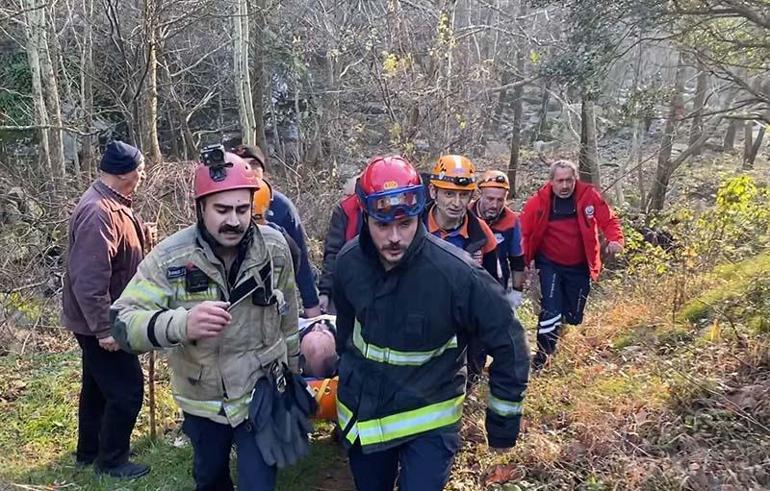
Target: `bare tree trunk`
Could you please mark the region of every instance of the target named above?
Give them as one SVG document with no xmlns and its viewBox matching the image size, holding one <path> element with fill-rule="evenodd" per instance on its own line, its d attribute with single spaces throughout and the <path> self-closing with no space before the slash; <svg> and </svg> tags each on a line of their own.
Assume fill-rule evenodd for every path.
<svg viewBox="0 0 770 491">
<path fill-rule="evenodd" d="M 248 0 L 237 0 L 237 10 L 233 20 L 234 31 L 233 36 L 234 75 L 235 89 L 238 100 L 238 105 L 243 144 L 256 144 L 256 126 L 249 71 L 249 21 Z"/>
<path fill-rule="evenodd" d="M 89 179 L 96 175 L 96 163 L 94 157 L 95 136 L 90 135 L 93 127 L 93 90 L 92 79 L 94 75 L 93 62 L 93 36 L 94 0 L 83 0 L 84 23 L 83 42 L 81 54 L 80 79 L 80 103 L 83 114 L 83 128 L 87 135 L 82 137 L 81 169 L 85 170 L 85 175 Z"/>
<path fill-rule="evenodd" d="M 541 98 L 540 114 L 536 131 L 532 133 L 531 141 L 550 139 L 550 135 L 546 134 L 548 122 L 547 118 L 548 114 L 548 107 L 550 99 L 549 81 L 544 78 L 543 83 L 543 88 Z"/>
<path fill-rule="evenodd" d="M 49 139 L 51 155 L 51 161 L 55 174 L 61 177 L 66 176 L 66 162 L 64 154 L 64 133 L 62 129 L 63 125 L 57 75 L 54 66 L 49 43 L 49 28 L 51 36 L 56 36 L 55 27 L 48 25 L 49 11 L 53 6 L 40 9 L 39 13 L 40 25 L 40 61 L 43 89 L 46 100 L 46 106 L 49 116 L 49 123 L 54 127 L 50 131 Z M 53 23 L 53 13 L 50 17 Z"/>
<path fill-rule="evenodd" d="M 663 207 L 665 202 L 665 197 L 670 179 L 674 169 L 671 159 L 674 138 L 684 112 L 683 95 L 685 80 L 685 67 L 680 53 L 677 65 L 673 92 L 671 97 L 668 116 L 659 152 L 655 179 L 650 193 L 648 209 L 660 211 Z"/>
<path fill-rule="evenodd" d="M 742 160 L 744 167 L 748 161 L 749 161 L 753 147 L 753 127 L 754 123 L 753 120 L 746 120 L 744 123 L 744 148 Z"/>
<path fill-rule="evenodd" d="M 259 32 L 255 32 L 251 39 L 251 45 L 252 61 L 251 66 L 252 94 L 252 98 L 256 138 L 256 143 L 268 156 L 269 152 L 267 145 L 265 131 L 265 123 L 264 102 L 266 83 L 266 77 L 264 63 L 265 41 L 265 37 L 259 35 Z M 258 0 L 250 2 L 251 12 L 251 18 L 255 20 L 249 24 L 260 28 L 265 25 L 267 16 L 265 0 Z"/>
<path fill-rule="evenodd" d="M 699 70 L 696 85 L 696 92 L 693 104 L 693 112 L 694 114 L 689 139 L 689 145 L 692 145 L 699 140 L 702 135 L 704 130 L 703 121 L 703 115 L 709 78 L 708 73 L 702 63 L 699 60 L 698 65 Z M 699 155 L 702 150 L 702 145 L 695 149 L 693 155 Z"/>
<path fill-rule="evenodd" d="M 513 107 L 514 111 L 513 118 L 511 142 L 511 149 L 507 173 L 510 184 L 510 191 L 511 197 L 517 197 L 517 174 L 519 163 L 521 140 L 521 133 L 523 110 L 523 85 L 518 84 L 514 87 L 513 94 Z M 517 73 L 513 75 L 512 82 L 520 82 L 523 77 L 524 67 L 525 62 L 524 55 L 524 46 L 519 46 L 516 53 L 516 59 L 515 64 Z M 520 17 L 526 14 L 527 6 L 525 2 L 521 1 L 519 9 L 519 15 Z"/>
<path fill-rule="evenodd" d="M 158 135 L 158 90 L 157 77 L 158 55 L 158 6 L 156 0 L 144 0 L 143 7 L 143 19 L 145 34 L 147 38 L 147 52 L 147 66 L 146 85 L 144 93 L 145 108 L 144 113 L 145 118 L 143 124 L 145 132 L 145 139 L 147 146 L 143 150 L 149 153 L 149 160 L 154 163 L 160 163 L 162 159 Z"/>
<path fill-rule="evenodd" d="M 40 56 L 40 15 L 44 10 L 36 6 L 35 0 L 25 0 L 23 5 L 26 10 L 26 16 L 25 34 L 27 39 L 26 50 L 31 74 L 34 104 L 35 108 L 35 123 L 42 127 L 39 131 L 40 145 L 39 161 L 47 172 L 51 173 L 53 170 L 51 162 L 49 131 L 43 128 L 49 124 L 45 97 L 43 92 Z"/>
<path fill-rule="evenodd" d="M 766 130 L 767 125 L 762 125 L 759 130 L 757 136 L 755 138 L 747 159 L 743 163 L 743 170 L 749 170 L 754 168 L 755 161 L 763 140 Z"/>
<path fill-rule="evenodd" d="M 581 107 L 581 139 L 579 165 L 580 176 L 581 180 L 592 183 L 598 187 L 601 183 L 599 167 L 598 147 L 594 103 L 590 95 L 584 94 L 582 98 Z"/>
<path fill-rule="evenodd" d="M 633 122 L 631 150 L 627 160 L 621 162 L 618 172 L 619 176 L 615 185 L 615 204 L 621 207 L 625 202 L 624 189 L 623 185 L 628 167 L 634 162 L 640 146 L 640 141 L 641 123 L 639 115 L 635 115 Z M 631 94 L 636 94 L 638 89 L 641 72 L 641 67 L 643 56 L 643 46 L 641 42 L 641 33 L 637 39 L 638 45 L 637 56 L 631 90 Z"/>
<path fill-rule="evenodd" d="M 635 149 L 632 153 L 634 156 L 633 162 L 636 167 L 639 192 L 639 199 L 640 207 L 642 210 L 647 202 L 646 183 L 646 173 L 644 169 L 644 164 L 642 160 L 642 149 L 646 132 L 641 126 L 638 136 L 637 145 Z"/>
<path fill-rule="evenodd" d="M 737 130 L 738 120 L 732 119 L 728 124 L 724 138 L 722 147 L 722 151 L 728 152 L 734 150 L 735 139 Z"/>
</svg>

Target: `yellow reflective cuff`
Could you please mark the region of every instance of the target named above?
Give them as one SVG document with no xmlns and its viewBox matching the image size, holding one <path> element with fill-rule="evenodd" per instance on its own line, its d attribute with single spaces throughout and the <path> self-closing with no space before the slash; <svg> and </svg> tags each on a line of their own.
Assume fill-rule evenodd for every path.
<svg viewBox="0 0 770 491">
<path fill-rule="evenodd" d="M 361 324 L 356 320 L 354 327 L 353 338 L 353 344 L 364 357 L 370 360 L 391 365 L 404 366 L 419 366 L 441 355 L 449 349 L 458 348 L 458 343 L 457 336 L 453 336 L 443 345 L 435 349 L 426 351 L 401 351 L 390 348 L 383 348 L 367 342 L 363 339 Z"/>
<path fill-rule="evenodd" d="M 497 398 L 490 393 L 488 401 L 488 408 L 497 414 L 504 417 L 508 417 L 523 414 L 523 409 L 522 404 L 518 402 L 507 401 L 502 399 Z"/>
</svg>

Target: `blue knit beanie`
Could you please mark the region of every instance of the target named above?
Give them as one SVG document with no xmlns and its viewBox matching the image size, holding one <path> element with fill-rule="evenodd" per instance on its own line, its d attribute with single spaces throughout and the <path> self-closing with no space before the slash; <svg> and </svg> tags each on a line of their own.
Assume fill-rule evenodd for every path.
<svg viewBox="0 0 770 491">
<path fill-rule="evenodd" d="M 119 175 L 126 174 L 136 169 L 143 160 L 141 153 L 136 147 L 120 141 L 113 141 L 108 144 L 102 157 L 100 168 L 104 172 L 115 175 Z"/>
</svg>

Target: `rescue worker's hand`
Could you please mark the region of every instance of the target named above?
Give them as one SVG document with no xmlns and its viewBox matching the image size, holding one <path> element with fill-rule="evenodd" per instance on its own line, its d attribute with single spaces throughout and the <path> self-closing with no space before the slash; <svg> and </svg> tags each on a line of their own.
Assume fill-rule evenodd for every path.
<svg viewBox="0 0 770 491">
<path fill-rule="evenodd" d="M 226 310 L 229 306 L 229 302 L 215 301 L 205 301 L 194 306 L 189 312 L 187 318 L 187 339 L 192 341 L 198 339 L 215 337 L 229 324 L 232 319 L 231 314 Z"/>
<path fill-rule="evenodd" d="M 329 296 L 325 294 L 320 294 L 319 297 L 319 307 L 324 314 L 328 311 L 329 303 Z"/>
<path fill-rule="evenodd" d="M 472 255 L 472 259 L 478 264 L 476 265 L 482 266 L 483 254 L 481 250 L 477 250 L 479 251 L 475 251 Z"/>
<path fill-rule="evenodd" d="M 304 308 L 303 313 L 304 317 L 307 318 L 314 318 L 322 315 L 322 310 L 320 306 L 321 305 L 313 307 L 308 308 Z"/>
<path fill-rule="evenodd" d="M 118 344 L 115 339 L 111 336 L 107 336 L 107 337 L 99 339 L 98 341 L 101 348 L 107 351 L 114 352 L 119 350 L 120 348 Z"/>
<path fill-rule="evenodd" d="M 623 249 L 623 247 L 621 243 L 616 241 L 612 241 L 607 244 L 607 252 L 611 255 L 615 255 L 621 253 Z"/>
</svg>

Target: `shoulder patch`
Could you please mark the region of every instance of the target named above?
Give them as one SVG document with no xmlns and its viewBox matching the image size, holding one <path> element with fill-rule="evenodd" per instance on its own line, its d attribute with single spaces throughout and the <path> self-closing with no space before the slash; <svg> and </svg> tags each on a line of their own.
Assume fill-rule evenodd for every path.
<svg viewBox="0 0 770 491">
<path fill-rule="evenodd" d="M 170 280 L 185 277 L 186 273 L 186 266 L 176 266 L 174 267 L 167 267 L 166 278 Z"/>
</svg>

